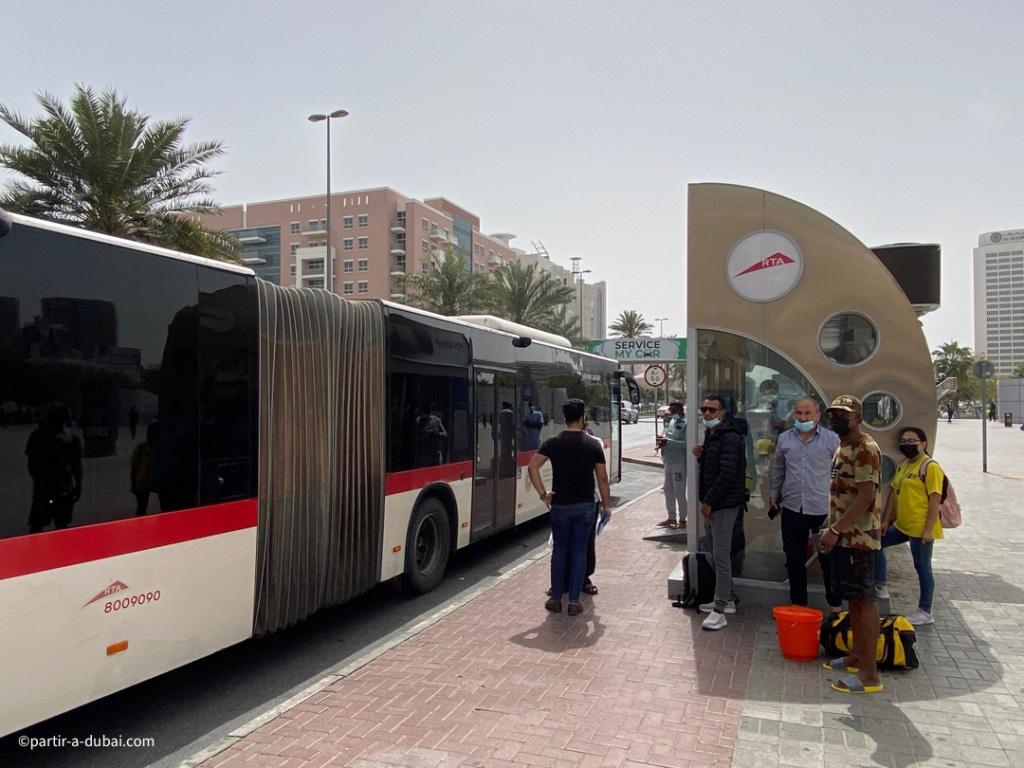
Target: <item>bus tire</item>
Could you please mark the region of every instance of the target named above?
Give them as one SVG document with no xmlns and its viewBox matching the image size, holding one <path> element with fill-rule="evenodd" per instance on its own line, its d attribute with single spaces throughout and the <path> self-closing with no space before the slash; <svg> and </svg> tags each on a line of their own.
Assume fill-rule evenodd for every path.
<svg viewBox="0 0 1024 768">
<path fill-rule="evenodd" d="M 450 525 L 447 511 L 443 503 L 437 497 L 427 497 L 420 502 L 415 509 L 408 530 L 406 547 L 405 568 L 403 583 L 408 590 L 415 594 L 423 594 L 434 589 L 443 579 L 450 553 Z"/>
</svg>

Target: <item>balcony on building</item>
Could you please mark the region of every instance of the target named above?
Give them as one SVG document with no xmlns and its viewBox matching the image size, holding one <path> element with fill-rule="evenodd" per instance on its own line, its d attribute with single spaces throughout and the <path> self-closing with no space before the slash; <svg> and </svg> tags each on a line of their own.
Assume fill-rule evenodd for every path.
<svg viewBox="0 0 1024 768">
<path fill-rule="evenodd" d="M 327 249 L 326 246 L 312 246 L 310 247 L 301 247 L 296 250 L 296 259 L 300 262 L 305 262 L 316 259 L 322 260 L 325 258 Z M 331 250 L 332 259 L 334 259 L 336 254 L 336 249 L 332 247 Z"/>
<path fill-rule="evenodd" d="M 242 245 L 257 245 L 264 244 L 267 242 L 266 238 L 256 235 L 245 235 L 237 238 Z"/>
<path fill-rule="evenodd" d="M 406 254 L 405 245 L 402 243 L 396 243 L 390 250 L 391 255 L 396 256 L 405 256 Z"/>
<path fill-rule="evenodd" d="M 390 226 L 390 232 L 398 234 L 404 234 L 406 230 L 405 231 L 405 226 L 406 222 L 404 216 L 395 219 Z"/>
<path fill-rule="evenodd" d="M 326 235 L 327 231 L 325 225 L 319 224 L 314 227 L 307 229 L 302 232 L 303 235 Z"/>
<path fill-rule="evenodd" d="M 247 266 L 251 266 L 262 265 L 267 263 L 266 259 L 260 257 L 252 256 L 251 256 L 241 258 L 241 263 Z"/>
<path fill-rule="evenodd" d="M 404 259 L 394 261 L 390 275 L 393 277 L 406 277 L 406 272 L 407 264 Z"/>
<path fill-rule="evenodd" d="M 446 241 L 447 239 L 439 229 L 431 230 L 430 238 L 434 240 Z"/>
</svg>

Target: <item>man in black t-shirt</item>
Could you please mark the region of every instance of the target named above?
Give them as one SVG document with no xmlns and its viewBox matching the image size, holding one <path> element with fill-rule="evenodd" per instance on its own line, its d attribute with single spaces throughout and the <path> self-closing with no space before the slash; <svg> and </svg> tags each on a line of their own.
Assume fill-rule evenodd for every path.
<svg viewBox="0 0 1024 768">
<path fill-rule="evenodd" d="M 531 460 L 528 470 L 531 483 L 550 510 L 553 545 L 551 569 L 551 593 L 544 607 L 553 612 L 561 612 L 561 593 L 568 565 L 569 571 L 569 592 L 568 615 L 577 615 L 583 610 L 579 601 L 585 576 L 587 542 L 594 515 L 595 474 L 604 515 L 610 515 L 610 491 L 603 447 L 585 432 L 587 424 L 585 402 L 575 398 L 567 401 L 563 406 L 566 428 L 560 434 L 545 441 Z M 549 459 L 552 464 L 553 476 L 551 492 L 545 489 L 540 469 Z"/>
</svg>

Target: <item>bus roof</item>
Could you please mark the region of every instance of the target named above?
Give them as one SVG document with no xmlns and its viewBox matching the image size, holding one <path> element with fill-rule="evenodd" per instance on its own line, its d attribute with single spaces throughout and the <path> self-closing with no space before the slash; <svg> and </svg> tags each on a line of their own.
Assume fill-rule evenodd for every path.
<svg viewBox="0 0 1024 768">
<path fill-rule="evenodd" d="M 113 246 L 129 248 L 143 252 L 192 263 L 215 269 L 248 275 L 255 275 L 252 269 L 238 264 L 201 257 L 174 250 L 67 225 L 4 211 L 3 215 L 7 217 L 16 225 L 22 225 L 87 239 Z"/>
<path fill-rule="evenodd" d="M 380 300 L 383 305 L 390 310 L 395 310 L 409 313 L 448 323 L 478 332 L 482 332 L 515 338 L 523 334 L 518 334 L 475 323 L 468 322 L 457 317 L 441 315 L 412 306 L 384 300 Z M 617 360 L 570 347 L 554 344 L 541 338 L 530 337 L 534 339 L 532 343 L 555 349 L 567 351 L 581 356 L 603 361 L 618 364 Z"/>
</svg>

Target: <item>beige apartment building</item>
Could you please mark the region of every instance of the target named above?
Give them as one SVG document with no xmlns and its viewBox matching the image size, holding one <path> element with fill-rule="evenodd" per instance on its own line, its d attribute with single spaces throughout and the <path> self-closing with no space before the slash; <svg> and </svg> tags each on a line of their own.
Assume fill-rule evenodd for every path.
<svg viewBox="0 0 1024 768">
<path fill-rule="evenodd" d="M 509 233 L 483 234 L 478 216 L 442 197 L 417 200 L 385 187 L 332 193 L 331 224 L 332 291 L 347 298 L 404 300 L 403 286 L 406 275 L 426 273 L 432 260 L 450 249 L 473 271 L 488 271 L 507 261 L 537 263 L 561 283 L 573 285 L 579 297 L 581 288 L 573 273 L 550 261 L 544 253 L 530 253 L 510 245 L 515 236 Z M 243 261 L 263 279 L 285 286 L 324 288 L 327 247 L 327 208 L 324 194 L 305 197 L 224 207 L 221 213 L 196 217 L 208 228 L 229 231 L 238 237 L 243 247 Z M 602 283 L 582 285 L 584 336 L 603 339 L 606 322 L 606 285 Z M 570 306 L 569 317 L 578 317 L 579 301 Z"/>
</svg>

